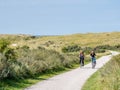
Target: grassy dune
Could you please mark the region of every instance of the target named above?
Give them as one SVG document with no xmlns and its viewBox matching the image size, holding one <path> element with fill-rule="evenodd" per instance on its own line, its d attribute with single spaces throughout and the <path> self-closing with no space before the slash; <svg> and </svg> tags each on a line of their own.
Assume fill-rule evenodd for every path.
<svg viewBox="0 0 120 90">
<path fill-rule="evenodd" d="M 116 55 L 118 56 L 113 57 L 111 61 L 110 61 L 102 68 L 90 77 L 83 87 L 82 90 L 120 90 L 120 55 Z"/>
<path fill-rule="evenodd" d="M 55 49 L 53 50 L 61 51 L 61 48 L 68 45 L 72 45 L 76 44 L 82 47 L 94 47 L 100 45 L 105 45 L 107 44 L 112 46 L 115 45 L 120 44 L 120 32 L 112 32 L 110 33 L 95 33 L 79 34 L 68 35 L 56 36 L 48 36 L 34 37 L 27 35 L 0 35 L 0 37 L 4 38 L 8 38 L 11 39 L 12 42 L 17 44 L 18 46 L 22 46 L 26 45 L 30 47 L 31 48 L 36 48 L 40 46 L 50 49 Z"/>
<path fill-rule="evenodd" d="M 38 41 L 34 44 L 36 45 L 31 44 L 31 43 L 36 41 L 33 40 L 29 41 L 31 42 L 25 43 L 27 44 L 31 46 L 31 47 L 35 47 L 35 45 L 38 46 L 41 45 L 46 45 L 46 47 L 51 48 L 56 48 L 58 49 L 62 47 L 67 45 L 76 44 L 83 47 L 88 47 L 86 46 L 91 47 L 92 47 L 100 45 L 104 45 L 106 44 L 113 45 L 120 44 L 120 37 L 119 39 L 120 35 L 120 31 L 119 33 L 117 32 L 113 32 L 115 33 L 97 33 L 81 34 L 77 34 L 62 36 L 50 36 L 42 37 L 41 39 L 41 37 L 36 40 Z M 49 42 L 51 41 L 52 43 Z M 48 47 L 47 45 L 48 43 Z"/>
<path fill-rule="evenodd" d="M 73 49 L 74 44 L 75 45 L 77 45 L 77 49 L 79 45 L 82 49 L 82 47 L 89 47 L 85 50 L 88 52 L 85 52 L 86 58 L 85 63 L 91 62 L 90 61 L 90 59 L 89 54 L 88 56 L 90 50 L 97 46 L 102 45 L 104 45 L 103 46 L 98 48 L 99 52 L 97 55 L 99 57 L 109 53 L 103 53 L 107 46 L 104 46 L 105 45 L 111 45 L 109 46 L 119 45 L 115 47 L 115 51 L 116 49 L 120 49 L 120 32 L 114 32 L 110 33 L 94 33 L 82 34 L 78 34 L 59 36 L 42 36 L 38 37 L 29 35 L 0 35 L 0 82 L 1 80 L 0 85 L 1 88 L 5 88 L 6 86 L 6 90 L 15 90 L 24 88 L 26 85 L 24 87 L 24 85 L 20 80 L 24 81 L 24 79 L 29 78 L 34 78 L 37 76 L 42 77 L 41 74 L 46 74 L 46 73 L 50 74 L 53 72 L 57 72 L 64 71 L 66 67 L 67 68 L 73 68 L 76 63 L 78 67 L 79 63 L 79 49 L 78 51 L 74 51 L 74 50 L 76 50 L 75 46 Z M 69 46 L 69 45 L 73 47 L 69 49 L 73 51 L 74 52 L 69 52 L 63 53 L 62 50 L 63 47 Z M 38 82 L 35 80 L 26 83 L 30 83 L 28 86 L 34 83 L 31 82 Z M 19 88 L 17 87 L 18 85 L 14 86 L 14 82 L 17 83 L 19 83 Z"/>
</svg>

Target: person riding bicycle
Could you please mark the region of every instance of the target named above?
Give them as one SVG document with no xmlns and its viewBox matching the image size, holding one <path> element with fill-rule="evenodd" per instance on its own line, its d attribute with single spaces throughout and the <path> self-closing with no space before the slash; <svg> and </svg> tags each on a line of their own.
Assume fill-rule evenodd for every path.
<svg viewBox="0 0 120 90">
<path fill-rule="evenodd" d="M 84 66 L 84 52 L 82 50 L 79 55 L 80 61 L 80 66 Z"/>
<path fill-rule="evenodd" d="M 96 59 L 95 55 L 96 57 L 95 51 L 91 51 L 90 56 L 91 56 L 92 64 L 92 68 L 95 68 L 96 64 Z"/>
</svg>

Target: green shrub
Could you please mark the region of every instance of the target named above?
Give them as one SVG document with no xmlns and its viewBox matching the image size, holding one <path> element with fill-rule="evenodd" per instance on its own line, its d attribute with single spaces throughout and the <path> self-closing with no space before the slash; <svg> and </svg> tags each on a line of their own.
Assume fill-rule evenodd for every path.
<svg viewBox="0 0 120 90">
<path fill-rule="evenodd" d="M 7 48 L 10 43 L 9 41 L 4 39 L 0 39 L 0 52 L 3 53 L 6 48 Z"/>
<path fill-rule="evenodd" d="M 96 49 L 100 50 L 98 49 L 107 50 L 120 50 L 120 44 L 114 46 L 106 45 L 101 45 L 96 47 Z"/>
<path fill-rule="evenodd" d="M 90 52 L 94 49 L 90 47 L 86 47 L 82 49 L 86 54 L 90 54 Z"/>
<path fill-rule="evenodd" d="M 16 76 L 19 77 L 23 77 L 21 78 L 28 77 L 34 77 L 34 75 L 41 73 L 43 73 L 47 71 L 60 70 L 64 68 L 65 67 L 70 67 L 68 68 L 73 67 L 71 66 L 79 61 L 77 57 L 73 55 L 61 54 L 60 53 L 53 50 L 48 50 L 44 48 L 40 47 L 38 49 L 34 49 L 32 50 L 28 49 L 27 52 L 25 49 L 21 48 L 17 49 L 18 56 L 17 59 L 17 63 L 19 63 L 17 67 L 14 65 L 12 66 L 13 70 L 11 71 L 16 72 Z"/>
<path fill-rule="evenodd" d="M 75 63 L 79 63 L 79 58 L 77 56 L 70 54 L 62 54 L 56 51 L 52 50 L 48 50 L 42 47 L 38 47 L 37 49 L 29 49 L 29 47 L 28 46 L 18 47 L 18 48 L 14 50 L 14 49 L 9 48 L 9 43 L 5 42 L 7 41 L 2 41 L 2 43 L 0 45 L 2 47 L 1 50 L 3 52 L 0 52 L 0 79 L 4 79 L 8 78 L 15 79 L 20 79 L 28 77 L 33 77 L 38 74 L 43 73 L 50 71 L 54 71 L 64 69 L 66 67 L 71 68 Z M 78 49 L 73 49 L 76 50 Z M 76 48 L 75 46 L 74 48 Z"/>
<path fill-rule="evenodd" d="M 17 63 L 16 60 L 17 56 L 14 50 L 8 47 L 9 43 L 8 41 L 4 40 L 0 40 L 0 65 L 1 63 L 0 72 L 0 79 L 9 78 L 7 77 L 11 77 L 14 75 L 12 74 L 11 74 L 13 69 L 11 68 L 12 64 Z"/>
<path fill-rule="evenodd" d="M 104 49 L 96 49 L 96 53 L 105 53 L 106 50 Z"/>
<path fill-rule="evenodd" d="M 98 49 L 111 49 L 113 47 L 109 45 L 101 45 L 96 47 Z"/>
<path fill-rule="evenodd" d="M 70 46 L 64 47 L 62 48 L 62 52 L 66 53 L 67 52 L 75 52 L 80 51 L 80 49 L 82 48 L 77 45 L 72 45 Z"/>
</svg>

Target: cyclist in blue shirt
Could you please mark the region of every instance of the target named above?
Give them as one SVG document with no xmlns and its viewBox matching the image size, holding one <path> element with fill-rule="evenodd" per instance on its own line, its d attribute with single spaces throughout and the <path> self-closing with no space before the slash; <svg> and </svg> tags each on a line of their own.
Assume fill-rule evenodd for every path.
<svg viewBox="0 0 120 90">
<path fill-rule="evenodd" d="M 90 56 L 91 56 L 92 64 L 92 68 L 95 68 L 96 64 L 96 59 L 95 55 L 96 57 L 95 51 L 91 51 Z"/>
</svg>

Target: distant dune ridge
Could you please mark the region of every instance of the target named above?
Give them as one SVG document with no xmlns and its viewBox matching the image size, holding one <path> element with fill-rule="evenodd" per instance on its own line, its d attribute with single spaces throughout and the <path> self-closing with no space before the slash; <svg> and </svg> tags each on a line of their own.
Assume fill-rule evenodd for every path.
<svg viewBox="0 0 120 90">
<path fill-rule="evenodd" d="M 31 48 L 36 48 L 40 46 L 50 49 L 54 49 L 59 51 L 62 47 L 69 45 L 73 45 L 76 44 L 82 47 L 86 47 L 88 46 L 93 47 L 99 45 L 111 45 L 111 46 L 120 44 L 120 32 L 108 32 L 104 33 L 92 33 L 80 34 L 64 35 L 55 35 L 51 36 L 51 35 L 49 36 L 45 35 L 45 36 L 43 35 L 39 36 L 41 35 L 34 36 L 36 35 L 31 36 L 33 35 L 18 34 L 14 35 L 16 34 L 11 35 L 13 34 L 2 34 L 1 33 L 0 38 L 10 39 L 13 44 L 15 43 L 19 46 L 22 46 L 27 45 Z"/>
</svg>

